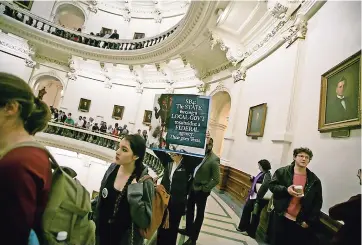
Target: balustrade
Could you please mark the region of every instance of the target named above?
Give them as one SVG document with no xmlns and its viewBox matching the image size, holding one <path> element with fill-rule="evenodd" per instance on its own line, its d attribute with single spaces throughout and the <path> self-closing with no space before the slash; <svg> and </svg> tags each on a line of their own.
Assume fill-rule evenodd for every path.
<svg viewBox="0 0 362 245">
<path fill-rule="evenodd" d="M 53 35 L 75 42 L 94 47 L 108 49 L 125 51 L 142 49 L 150 47 L 160 43 L 174 33 L 180 24 L 176 25 L 167 31 L 158 35 L 153 37 L 134 40 L 130 40 L 110 39 L 104 38 L 90 34 L 86 34 L 76 31 L 71 30 L 61 26 L 35 15 L 28 11 L 19 7 L 15 4 L 3 1 L 0 4 L 0 16 L 7 18 L 12 18 L 34 28 Z"/>
<path fill-rule="evenodd" d="M 122 137 L 113 136 L 113 135 L 95 132 L 89 131 L 84 129 L 66 125 L 59 123 L 49 122 L 48 126 L 44 132 L 45 133 L 57 135 L 74 139 L 98 145 L 100 147 L 105 147 L 111 149 L 116 150 L 118 149 L 119 141 Z M 159 176 L 162 174 L 164 168 L 158 158 L 151 154 L 146 151 L 146 154 L 143 161 L 144 164 L 149 167 Z"/>
</svg>

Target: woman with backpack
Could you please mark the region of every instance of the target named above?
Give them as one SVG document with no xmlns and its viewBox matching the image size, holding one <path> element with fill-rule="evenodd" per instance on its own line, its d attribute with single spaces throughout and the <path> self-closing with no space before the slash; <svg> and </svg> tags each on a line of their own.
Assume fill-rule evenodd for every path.
<svg viewBox="0 0 362 245">
<path fill-rule="evenodd" d="M 115 162 L 111 164 L 105 174 L 101 183 L 95 216 L 96 227 L 97 245 L 142 245 L 144 240 L 139 231 L 140 228 L 144 229 L 150 226 L 152 215 L 152 202 L 155 190 L 154 185 L 152 180 L 146 180 L 140 184 L 138 181 L 147 174 L 147 169 L 143 164 L 146 148 L 144 139 L 139 135 L 126 135 L 120 142 L 118 151 L 116 151 Z"/>
<path fill-rule="evenodd" d="M 14 148 L 17 144 L 25 142 L 34 141 L 33 135 L 45 128 L 51 117 L 50 111 L 47 105 L 36 97 L 27 83 L 20 78 L 6 73 L 0 73 L 0 194 L 0 235 L 2 244 L 22 245 L 27 244 L 30 235 L 31 229 L 34 230 L 40 241 L 42 241 L 42 215 L 45 209 L 50 191 L 52 175 L 51 168 L 47 153 L 41 149 L 26 146 Z"/>
</svg>

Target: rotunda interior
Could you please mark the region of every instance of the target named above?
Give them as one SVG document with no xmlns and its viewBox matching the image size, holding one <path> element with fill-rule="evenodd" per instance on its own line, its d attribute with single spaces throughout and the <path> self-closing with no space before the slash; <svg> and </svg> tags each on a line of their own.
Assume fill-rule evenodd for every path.
<svg viewBox="0 0 362 245">
<path fill-rule="evenodd" d="M 256 1 L 130 0 L 108 1 L 36 1 L 0 1 L 0 72 L 18 76 L 30 86 L 35 96 L 47 104 L 53 113 L 45 131 L 36 134 L 34 139 L 48 147 L 59 163 L 76 171 L 79 180 L 89 193 L 92 200 L 99 193 L 103 177 L 110 165 L 114 163 L 119 143 L 126 134 L 139 134 L 144 137 L 147 147 L 144 162 L 153 178 L 160 177 L 159 184 L 166 170 L 156 151 L 200 157 L 205 157 L 209 136 L 213 139 L 212 151 L 219 160 L 219 180 L 207 199 L 205 216 L 197 242 L 187 243 L 188 236 L 177 234 L 177 244 L 246 244 L 274 244 L 270 239 L 270 221 L 267 205 L 259 212 L 260 220 L 255 236 L 237 231 L 239 221 L 246 208 L 256 184 L 253 178 L 261 171 L 259 161 L 265 159 L 270 161 L 272 182 L 277 178 L 274 174 L 278 169 L 294 166 L 297 156 L 294 150 L 304 146 L 314 153 L 307 168 L 317 176 L 322 186 L 321 195 L 323 203 L 318 211 L 318 229 L 312 231 L 319 244 L 328 244 L 345 223 L 330 216 L 330 208 L 362 192 L 356 174 L 361 165 L 361 1 L 276 0 Z M 179 228 L 186 228 L 186 215 L 182 218 Z M 70 113 L 74 124 L 64 123 Z M 156 130 L 161 135 L 152 143 Z M 155 244 L 155 239 L 147 240 L 147 244 Z M 337 98 L 346 100 L 335 105 Z"/>
</svg>

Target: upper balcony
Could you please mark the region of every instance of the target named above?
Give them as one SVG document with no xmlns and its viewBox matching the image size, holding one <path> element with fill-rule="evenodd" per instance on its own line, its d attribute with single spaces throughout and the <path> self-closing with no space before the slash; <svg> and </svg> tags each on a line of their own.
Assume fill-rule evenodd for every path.
<svg viewBox="0 0 362 245">
<path fill-rule="evenodd" d="M 49 53 L 49 48 L 64 52 L 70 55 L 77 55 L 82 57 L 106 62 L 127 64 L 131 65 L 160 62 L 174 57 L 178 55 L 200 34 L 201 30 L 205 30 L 209 17 L 213 14 L 216 4 L 210 1 L 198 1 L 191 2 L 187 12 L 181 21 L 166 31 L 154 36 L 135 40 L 127 39 L 108 39 L 72 30 L 61 26 L 53 22 L 36 15 L 9 2 L 0 2 L 0 27 L 3 31 L 11 33 L 27 39 L 36 48 L 38 53 L 46 49 Z"/>
</svg>

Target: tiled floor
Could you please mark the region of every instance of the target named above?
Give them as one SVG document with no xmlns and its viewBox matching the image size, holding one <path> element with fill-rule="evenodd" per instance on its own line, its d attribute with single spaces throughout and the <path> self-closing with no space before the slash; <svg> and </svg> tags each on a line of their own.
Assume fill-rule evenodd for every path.
<svg viewBox="0 0 362 245">
<path fill-rule="evenodd" d="M 232 204 L 232 200 L 228 200 L 226 196 L 217 194 L 213 192 L 208 199 L 206 209 L 205 217 L 201 232 L 198 240 L 196 245 L 232 245 L 236 244 L 247 245 L 259 245 L 255 240 L 236 231 L 237 224 L 239 223 L 239 215 L 234 211 L 240 212 L 241 210 L 238 204 Z M 178 241 L 178 245 L 181 245 L 188 238 L 181 235 L 179 235 Z M 181 223 L 181 227 L 185 227 L 185 220 L 184 217 Z"/>
</svg>

